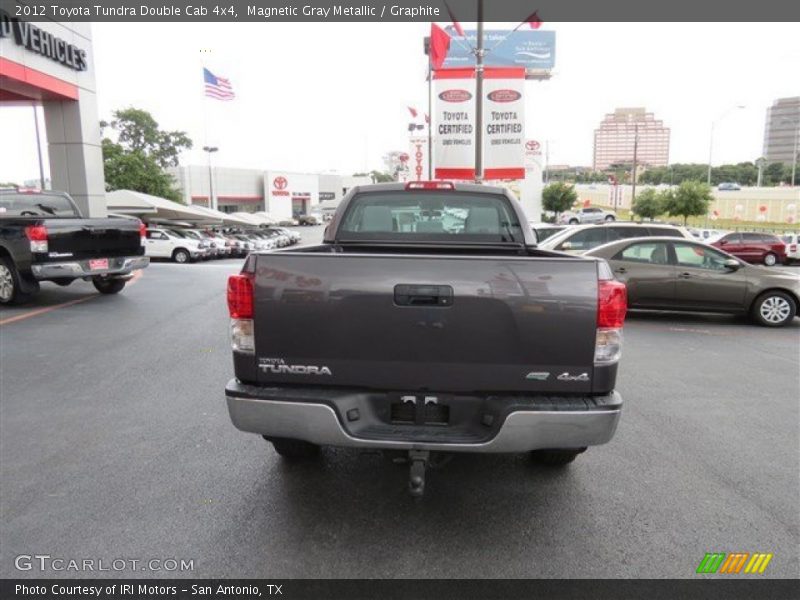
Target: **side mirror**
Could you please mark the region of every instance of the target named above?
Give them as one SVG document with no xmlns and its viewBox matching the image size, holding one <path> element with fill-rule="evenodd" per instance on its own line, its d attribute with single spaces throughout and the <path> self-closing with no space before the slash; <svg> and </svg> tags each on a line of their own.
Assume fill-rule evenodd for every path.
<svg viewBox="0 0 800 600">
<path fill-rule="evenodd" d="M 719 241 L 720 246 L 721 245 L 724 245 L 728 243 L 728 240 L 724 239 L 723 239 Z"/>
<path fill-rule="evenodd" d="M 738 260 L 730 258 L 732 259 L 728 259 L 724 260 L 723 265 L 726 268 L 732 270 L 737 270 L 741 267 L 741 263 Z"/>
<path fill-rule="evenodd" d="M 560 247 L 561 250 L 568 250 L 572 248 L 573 246 L 572 242 L 566 241 L 562 243 Z"/>
</svg>

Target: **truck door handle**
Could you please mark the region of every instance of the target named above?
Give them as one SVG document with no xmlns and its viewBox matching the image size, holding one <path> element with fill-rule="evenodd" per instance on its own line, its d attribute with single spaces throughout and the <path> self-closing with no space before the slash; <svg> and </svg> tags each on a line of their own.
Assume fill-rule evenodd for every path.
<svg viewBox="0 0 800 600">
<path fill-rule="evenodd" d="M 451 286 L 444 285 L 406 284 L 397 284 L 394 289 L 394 301 L 397 306 L 429 306 L 448 307 L 452 305 L 453 301 L 453 290 Z"/>
<path fill-rule="evenodd" d="M 678 275 L 679 278 L 683 279 L 687 279 L 691 278 L 691 274 L 687 272 L 683 272 Z"/>
<path fill-rule="evenodd" d="M 627 269 L 623 267 L 621 267 L 613 271 L 616 273 L 623 274 L 627 272 Z"/>
</svg>

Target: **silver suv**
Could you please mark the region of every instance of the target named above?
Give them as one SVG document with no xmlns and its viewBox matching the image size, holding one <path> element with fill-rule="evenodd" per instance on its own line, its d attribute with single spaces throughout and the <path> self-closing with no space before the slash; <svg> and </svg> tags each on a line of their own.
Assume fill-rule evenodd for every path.
<svg viewBox="0 0 800 600">
<path fill-rule="evenodd" d="M 620 223 L 593 225 L 584 225 L 569 227 L 538 244 L 541 249 L 561 251 L 576 254 L 580 254 L 594 248 L 620 239 L 659 236 L 675 237 L 689 239 L 694 239 L 686 228 L 665 224 L 624 222 Z"/>
<path fill-rule="evenodd" d="M 563 213 L 559 216 L 558 223 L 563 224 L 589 224 L 616 221 L 616 214 L 612 211 L 594 207 L 583 207 L 576 211 L 568 211 Z"/>
</svg>

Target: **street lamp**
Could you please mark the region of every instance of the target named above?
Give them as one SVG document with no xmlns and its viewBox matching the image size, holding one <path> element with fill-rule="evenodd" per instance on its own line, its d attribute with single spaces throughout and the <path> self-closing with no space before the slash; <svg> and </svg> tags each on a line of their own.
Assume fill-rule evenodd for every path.
<svg viewBox="0 0 800 600">
<path fill-rule="evenodd" d="M 214 200 L 213 185 L 212 168 L 212 164 L 211 159 L 212 153 L 217 152 L 220 148 L 213 146 L 204 146 L 202 150 L 208 153 L 208 163 L 209 185 L 209 208 L 217 210 L 216 202 Z"/>
<path fill-rule="evenodd" d="M 792 160 L 792 170 L 791 183 L 792 187 L 795 187 L 796 177 L 796 170 L 798 159 L 798 143 L 800 139 L 800 119 L 796 120 L 786 119 L 781 119 L 779 123 L 784 124 L 795 125 L 795 131 Z"/>
<path fill-rule="evenodd" d="M 713 154 L 713 146 L 714 132 L 716 124 L 722 120 L 734 110 L 747 108 L 745 105 L 737 105 L 729 108 L 714 121 L 712 121 L 711 125 L 709 147 L 709 155 L 707 179 L 707 184 L 711 187 L 712 158 Z"/>
</svg>

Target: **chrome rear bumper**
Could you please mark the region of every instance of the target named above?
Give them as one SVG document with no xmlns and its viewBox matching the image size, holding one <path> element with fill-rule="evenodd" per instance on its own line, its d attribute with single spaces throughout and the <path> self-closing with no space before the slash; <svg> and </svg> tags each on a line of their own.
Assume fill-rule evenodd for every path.
<svg viewBox="0 0 800 600">
<path fill-rule="evenodd" d="M 541 410 L 535 409 L 515 410 L 506 415 L 502 423 L 491 436 L 475 441 L 449 441 L 445 432 L 427 440 L 420 439 L 418 435 L 409 435 L 407 440 L 396 433 L 399 428 L 395 427 L 391 436 L 383 437 L 356 433 L 344 425 L 344 418 L 326 401 L 315 402 L 273 398 L 281 392 L 275 387 L 265 388 L 267 397 L 255 397 L 254 392 L 259 387 L 243 385 L 233 379 L 226 388 L 227 407 L 233 424 L 242 431 L 256 433 L 269 437 L 298 439 L 321 445 L 364 448 L 490 453 L 518 453 L 547 448 L 578 448 L 606 443 L 613 437 L 621 413 L 622 399 L 616 391 L 603 398 L 609 408 L 595 407 L 582 410 Z M 412 434 L 415 426 L 406 424 L 406 432 Z M 287 396 L 297 395 L 297 388 L 287 391 Z M 564 398 L 565 403 L 572 400 Z"/>
<path fill-rule="evenodd" d="M 123 277 L 130 274 L 135 270 L 146 268 L 150 262 L 150 258 L 146 256 L 138 256 L 134 257 L 123 257 L 109 258 L 109 269 L 95 270 L 90 268 L 88 260 L 62 262 L 42 263 L 31 265 L 31 271 L 35 279 L 39 280 L 62 279 L 74 279 L 99 276 L 118 276 Z"/>
</svg>

